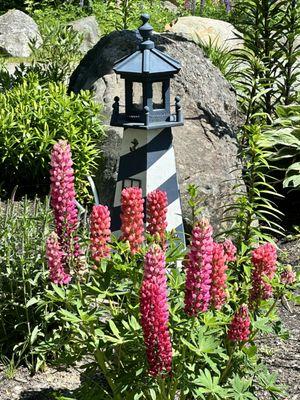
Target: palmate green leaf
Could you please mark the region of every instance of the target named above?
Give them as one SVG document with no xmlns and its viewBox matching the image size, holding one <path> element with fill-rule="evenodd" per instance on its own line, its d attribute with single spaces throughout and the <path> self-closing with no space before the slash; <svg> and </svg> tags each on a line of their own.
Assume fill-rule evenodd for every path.
<svg viewBox="0 0 300 400">
<path fill-rule="evenodd" d="M 248 379 L 244 378 L 240 378 L 238 375 L 234 375 L 234 377 L 230 382 L 232 386 L 228 391 L 234 400 L 255 400 L 258 398 L 252 394 L 249 390 L 250 386 L 252 385 L 252 381 Z"/>
<path fill-rule="evenodd" d="M 196 385 L 201 387 L 194 390 L 194 391 L 197 396 L 200 396 L 201 399 L 206 399 L 207 395 L 211 395 L 213 399 L 221 399 L 225 398 L 225 397 L 228 392 L 226 389 L 222 388 L 219 384 L 219 376 L 212 376 L 209 370 L 205 369 L 204 371 L 201 371 L 200 376 L 196 378 L 193 382 Z"/>
<path fill-rule="evenodd" d="M 270 323 L 269 318 L 265 317 L 258 317 L 253 323 L 253 329 L 256 329 L 264 333 L 271 333 L 273 329 L 272 330 L 272 326 L 270 326 Z"/>
</svg>

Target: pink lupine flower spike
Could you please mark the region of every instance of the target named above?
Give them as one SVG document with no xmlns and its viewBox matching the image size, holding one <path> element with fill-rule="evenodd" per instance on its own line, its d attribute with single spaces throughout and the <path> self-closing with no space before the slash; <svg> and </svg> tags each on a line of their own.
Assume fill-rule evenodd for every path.
<svg viewBox="0 0 300 400">
<path fill-rule="evenodd" d="M 50 165 L 51 165 L 50 174 L 51 186 L 50 190 L 51 198 L 51 205 L 54 211 L 55 227 L 56 232 L 63 251 L 66 253 L 66 258 L 73 255 L 76 257 L 81 255 L 78 243 L 78 237 L 73 237 L 78 225 L 78 213 L 75 198 L 74 175 L 73 164 L 70 146 L 65 140 L 61 140 L 53 146 Z"/>
<path fill-rule="evenodd" d="M 165 256 L 163 250 L 157 246 L 153 246 L 147 253 L 145 257 L 144 268 L 144 275 L 140 293 L 140 301 L 141 323 L 143 330 L 144 339 L 149 367 L 149 371 L 152 376 L 156 376 L 171 371 L 172 361 L 172 346 L 168 327 L 169 315 L 167 300 L 167 289 L 165 263 Z"/>
<path fill-rule="evenodd" d="M 111 231 L 110 228 L 111 221 L 110 214 L 108 207 L 103 205 L 94 205 L 92 211 L 90 219 L 90 245 L 91 255 L 94 261 L 100 262 L 102 258 L 108 257 L 110 253 L 110 248 L 108 244 L 110 240 Z"/>
<path fill-rule="evenodd" d="M 198 222 L 193 229 L 192 234 L 190 248 L 187 257 L 185 261 L 186 275 L 185 304 L 185 312 L 190 316 L 196 316 L 199 312 L 203 312 L 207 311 L 210 300 L 212 266 L 213 246 L 212 228 L 208 221 L 204 218 Z"/>
<path fill-rule="evenodd" d="M 228 336 L 229 340 L 234 341 L 232 342 L 246 341 L 249 339 L 250 333 L 250 318 L 248 308 L 246 304 L 243 304 L 235 314 L 229 327 Z"/>
<path fill-rule="evenodd" d="M 50 280 L 54 283 L 59 285 L 63 285 L 67 284 L 71 281 L 71 277 L 65 270 L 63 262 L 64 256 L 64 252 L 62 251 L 59 243 L 57 234 L 54 231 L 48 238 L 46 244 L 46 253 L 48 265 L 50 273 Z"/>
<path fill-rule="evenodd" d="M 167 218 L 166 220 L 168 201 L 166 192 L 158 190 L 149 193 L 147 197 L 147 232 L 153 236 L 157 237 L 164 248 L 165 241 L 165 237 L 167 225 Z"/>
<path fill-rule="evenodd" d="M 144 225 L 143 220 L 144 216 L 143 209 L 144 200 L 142 196 L 142 189 L 135 187 L 131 187 L 129 188 L 123 188 L 121 195 L 121 240 L 128 241 L 130 246 L 131 252 L 134 254 L 139 251 L 141 245 L 144 240 Z"/>
</svg>

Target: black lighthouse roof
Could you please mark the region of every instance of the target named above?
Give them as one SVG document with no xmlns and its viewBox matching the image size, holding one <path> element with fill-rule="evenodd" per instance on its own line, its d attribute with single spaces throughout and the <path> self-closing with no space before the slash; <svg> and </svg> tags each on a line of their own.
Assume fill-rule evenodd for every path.
<svg viewBox="0 0 300 400">
<path fill-rule="evenodd" d="M 125 78 L 127 76 L 147 76 L 151 75 L 159 77 L 167 76 L 171 77 L 179 72 L 181 68 L 180 63 L 165 53 L 162 52 L 155 48 L 155 44 L 151 39 L 153 29 L 149 22 L 150 16 L 144 13 L 141 17 L 143 24 L 139 29 L 140 34 L 143 39 L 139 47 L 139 50 L 123 58 L 116 63 L 113 68 L 115 72 Z"/>
</svg>

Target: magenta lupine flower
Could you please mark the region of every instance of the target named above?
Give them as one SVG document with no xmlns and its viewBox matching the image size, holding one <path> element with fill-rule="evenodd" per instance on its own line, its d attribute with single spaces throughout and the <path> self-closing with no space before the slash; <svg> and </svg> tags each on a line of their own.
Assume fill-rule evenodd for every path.
<svg viewBox="0 0 300 400">
<path fill-rule="evenodd" d="M 165 254 L 157 245 L 150 248 L 145 257 L 144 266 L 144 275 L 140 293 L 140 303 L 141 321 L 146 349 L 147 358 L 149 366 L 149 371 L 151 375 L 156 376 L 165 372 L 170 372 L 172 364 L 172 346 L 168 327 L 169 321 L 169 315 L 167 299 L 167 283 L 165 265 Z"/>
<path fill-rule="evenodd" d="M 142 189 L 135 187 L 128 188 L 123 188 L 121 195 L 121 230 L 122 234 L 121 236 L 121 240 L 128 241 L 130 245 L 131 252 L 134 254 L 139 251 L 141 245 L 144 240 L 144 225 L 143 220 L 144 216 L 143 209 L 144 200 L 142 196 Z"/>
<path fill-rule="evenodd" d="M 110 252 L 110 248 L 108 244 L 110 240 L 111 231 L 110 228 L 111 221 L 110 214 L 108 207 L 103 205 L 94 205 L 92 211 L 90 219 L 90 239 L 91 243 L 90 245 L 91 255 L 93 259 L 97 262 L 101 261 L 101 259 L 109 256 Z"/>
<path fill-rule="evenodd" d="M 249 339 L 250 333 L 250 318 L 248 308 L 246 304 L 243 304 L 235 314 L 229 327 L 228 335 L 228 339 L 234 342 L 242 341 L 246 341 Z"/>
<path fill-rule="evenodd" d="M 158 190 L 156 190 L 148 194 L 147 199 L 147 232 L 154 236 L 158 236 L 160 242 L 164 247 L 165 240 L 165 236 L 167 225 L 167 219 L 166 221 L 168 203 L 167 196 L 166 192 Z"/>
<path fill-rule="evenodd" d="M 186 271 L 185 305 L 185 312 L 190 316 L 195 316 L 200 312 L 206 312 L 209 306 L 210 298 L 212 264 L 213 247 L 212 228 L 208 221 L 204 218 L 194 225 L 191 237 L 191 242 L 188 254 L 184 263 Z"/>
<path fill-rule="evenodd" d="M 51 205 L 54 211 L 55 229 L 61 246 L 67 257 L 74 255 L 76 257 L 81 255 L 81 253 L 78 242 L 78 237 L 73 237 L 78 225 L 78 213 L 75 200 L 74 175 L 73 164 L 70 146 L 65 140 L 61 140 L 53 146 L 50 165 L 51 165 L 50 173 L 51 185 Z"/>
<path fill-rule="evenodd" d="M 71 277 L 65 270 L 63 261 L 65 257 L 64 253 L 61 249 L 57 234 L 54 231 L 48 238 L 46 242 L 46 253 L 48 265 L 50 273 L 50 280 L 54 283 L 60 285 L 68 284 L 71 280 Z"/>
<path fill-rule="evenodd" d="M 236 254 L 237 250 L 236 247 L 230 239 L 226 239 L 222 244 L 224 249 L 224 251 L 226 258 L 226 262 L 234 262 L 236 259 Z"/>
<path fill-rule="evenodd" d="M 281 273 L 280 278 L 281 283 L 287 285 L 291 285 L 295 283 L 296 281 L 296 273 L 297 272 L 293 271 L 292 266 L 288 265 L 289 266 L 286 266 L 284 271 Z"/>
<path fill-rule="evenodd" d="M 266 282 L 266 277 L 268 280 L 272 280 L 276 271 L 277 252 L 275 246 L 270 243 L 266 243 L 253 250 L 251 260 L 253 265 L 252 278 L 252 287 L 250 291 L 250 301 L 252 305 L 259 302 L 262 298 L 264 300 L 270 298 L 272 295 L 272 287 L 270 283 Z"/>
<path fill-rule="evenodd" d="M 225 256 L 223 245 L 218 243 L 214 243 L 213 246 L 212 270 L 211 281 L 211 289 L 210 293 L 211 297 L 211 305 L 216 309 L 221 309 L 225 302 L 227 296 L 226 292 L 226 288 L 227 274 L 226 276 L 227 265 L 226 263 L 227 259 L 226 254 Z"/>
</svg>

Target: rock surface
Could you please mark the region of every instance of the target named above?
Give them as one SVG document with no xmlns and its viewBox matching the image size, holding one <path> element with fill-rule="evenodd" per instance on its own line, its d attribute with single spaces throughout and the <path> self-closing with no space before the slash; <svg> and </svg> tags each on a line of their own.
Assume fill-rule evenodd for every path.
<svg viewBox="0 0 300 400">
<path fill-rule="evenodd" d="M 154 35 L 154 40 L 159 49 L 168 53 L 182 63 L 182 71 L 173 81 L 171 87 L 171 101 L 177 95 L 181 96 L 185 119 L 185 126 L 173 129 L 174 143 L 181 194 L 183 202 L 183 211 L 185 219 L 189 217 L 189 209 L 187 205 L 187 189 L 189 184 L 197 184 L 207 213 L 216 229 L 219 225 L 222 213 L 221 206 L 228 203 L 232 187 L 240 173 L 234 169 L 238 168 L 235 134 L 241 121 L 237 109 L 235 94 L 230 85 L 221 75 L 217 69 L 204 57 L 202 52 L 197 45 L 173 34 Z M 138 39 L 135 32 L 126 31 L 112 33 L 102 38 L 96 46 L 88 52 L 72 75 L 70 81 L 70 90 L 77 92 L 83 89 L 94 89 L 96 100 L 104 104 L 107 121 L 109 121 L 114 96 L 119 96 L 121 105 L 124 104 L 124 82 L 112 72 L 112 67 L 115 61 L 136 50 Z M 114 192 L 114 186 L 117 173 L 117 162 L 120 143 L 123 130 L 119 128 L 110 128 L 103 149 L 106 160 L 105 172 L 97 175 L 96 183 L 100 191 L 101 202 L 108 204 L 112 203 Z"/>
<path fill-rule="evenodd" d="M 162 3 L 163 7 L 172 12 L 176 13 L 178 10 L 178 6 L 176 5 L 170 1 L 163 1 Z"/>
<path fill-rule="evenodd" d="M 100 32 L 98 23 L 95 16 L 90 16 L 74 21 L 68 24 L 70 26 L 77 32 L 81 34 L 83 39 L 80 48 L 81 53 L 84 54 L 89 50 L 97 43 L 100 38 Z"/>
<path fill-rule="evenodd" d="M 0 17 L 0 52 L 13 57 L 29 57 L 31 53 L 29 45 L 31 40 L 35 40 L 37 47 L 41 45 L 42 41 L 37 24 L 35 22 L 31 17 L 19 10 L 10 10 L 1 16 Z"/>
<path fill-rule="evenodd" d="M 208 45 L 210 39 L 216 46 L 232 49 L 241 48 L 244 42 L 235 35 L 237 34 L 241 35 L 234 27 L 233 25 L 227 22 L 221 20 L 192 16 L 179 17 L 173 24 L 166 26 L 166 30 L 180 35 L 189 40 L 192 40 L 197 43 L 201 41 Z"/>
</svg>

